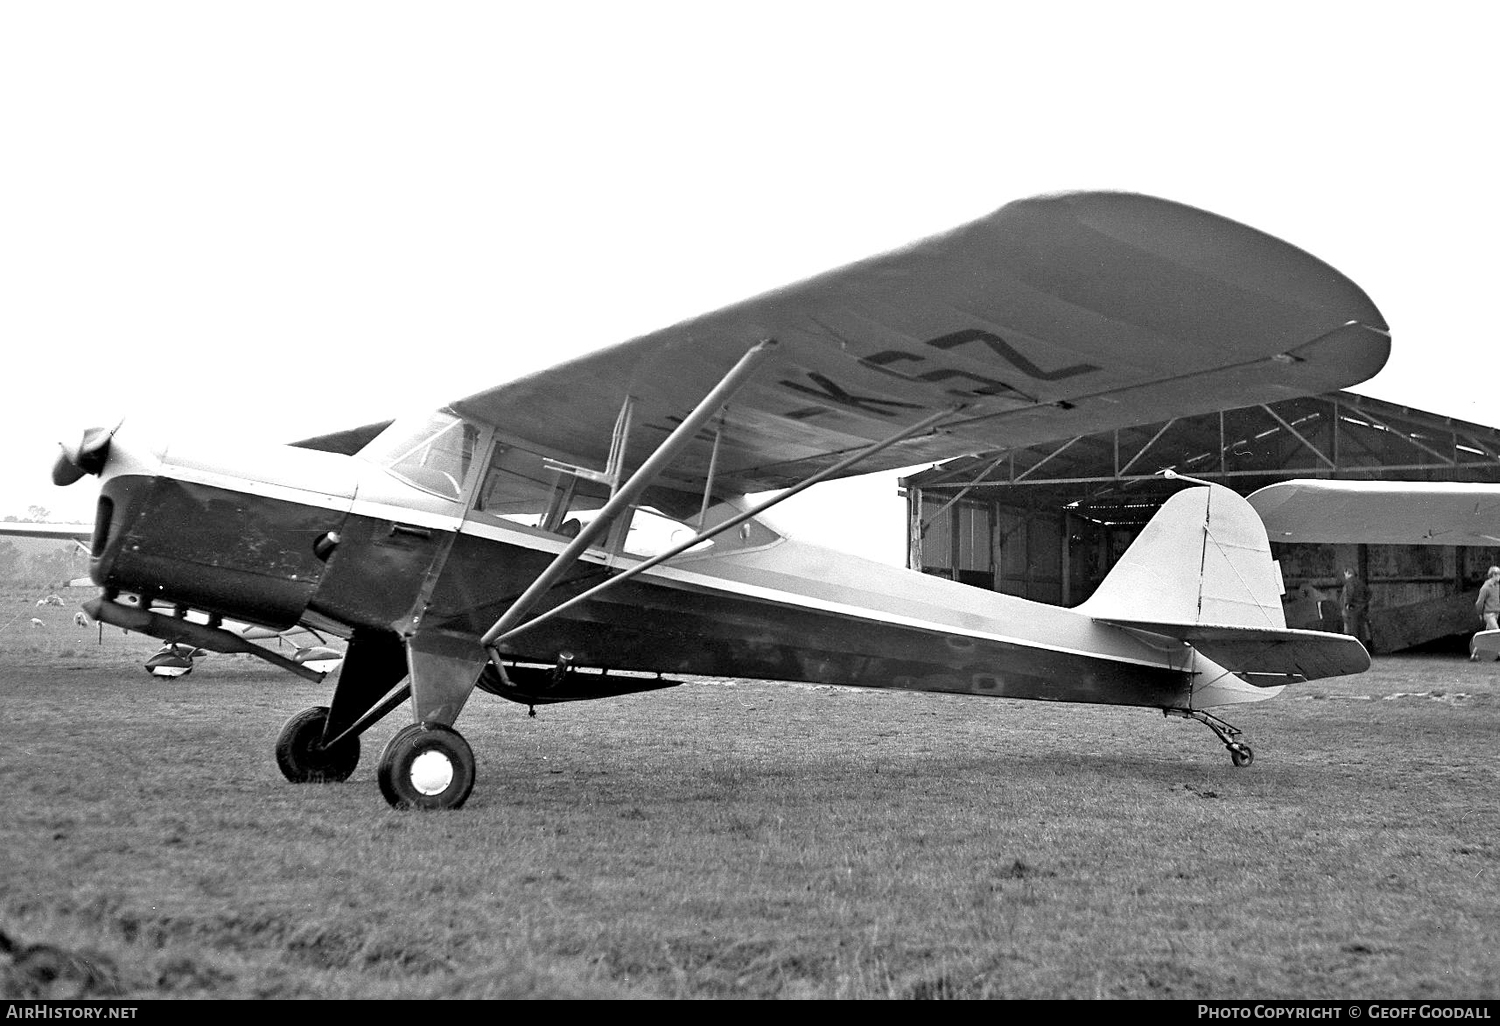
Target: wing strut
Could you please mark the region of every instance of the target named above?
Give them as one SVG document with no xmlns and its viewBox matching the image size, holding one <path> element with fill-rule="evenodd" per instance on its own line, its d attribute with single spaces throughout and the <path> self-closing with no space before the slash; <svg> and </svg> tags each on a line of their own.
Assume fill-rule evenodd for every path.
<svg viewBox="0 0 1500 1026">
<path fill-rule="evenodd" d="M 706 523 L 707 514 L 712 501 L 713 489 L 717 475 L 720 451 L 725 426 L 722 414 L 714 436 L 714 440 L 704 487 L 703 497 L 698 522 L 700 527 Z"/>
<path fill-rule="evenodd" d="M 960 404 L 936 412 L 890 436 L 810 476 L 770 498 L 709 529 L 701 531 L 691 538 L 604 581 L 523 624 L 504 629 L 499 622 L 484 637 L 483 642 L 489 651 L 492 662 L 505 678 L 498 646 L 513 636 L 554 617 L 564 611 L 659 564 L 756 516 L 807 488 L 860 462 L 888 447 L 916 434 L 965 408 Z"/>
<path fill-rule="evenodd" d="M 774 339 L 765 339 L 751 347 L 694 409 L 629 478 L 615 489 L 609 501 L 503 614 L 482 638 L 482 644 L 487 648 L 518 622 L 609 527 L 614 519 L 629 508 L 646 488 L 696 436 L 698 432 L 748 380 L 760 363 L 772 353 L 777 345 Z M 622 410 L 622 420 L 629 415 Z"/>
</svg>

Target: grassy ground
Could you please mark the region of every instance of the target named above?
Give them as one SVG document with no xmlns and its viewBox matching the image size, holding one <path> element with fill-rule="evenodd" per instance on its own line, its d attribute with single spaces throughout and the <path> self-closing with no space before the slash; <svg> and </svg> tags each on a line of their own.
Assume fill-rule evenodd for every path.
<svg viewBox="0 0 1500 1026">
<path fill-rule="evenodd" d="M 298 787 L 283 782 L 269 754 L 280 722 L 328 692 L 240 657 L 213 656 L 180 682 L 148 679 L 134 653 L 60 655 L 0 648 L 5 741 L 0 753 L 0 929 L 64 965 L 50 991 L 193 997 L 777 997 L 1385 998 L 1500 997 L 1500 813 L 1496 809 L 1500 668 L 1446 655 L 1379 658 L 1372 673 L 1291 688 L 1280 699 L 1230 714 L 1257 752 L 1254 766 L 1237 770 L 1206 728 L 1146 711 L 727 681 L 699 681 L 671 691 L 538 712 L 477 695 L 458 723 L 479 756 L 479 783 L 467 807 L 453 814 L 394 813 L 377 794 L 373 765 L 404 711 L 368 732 L 361 767 L 346 784 Z M 40 992 L 19 955 L 0 976 L 8 997 Z"/>
</svg>

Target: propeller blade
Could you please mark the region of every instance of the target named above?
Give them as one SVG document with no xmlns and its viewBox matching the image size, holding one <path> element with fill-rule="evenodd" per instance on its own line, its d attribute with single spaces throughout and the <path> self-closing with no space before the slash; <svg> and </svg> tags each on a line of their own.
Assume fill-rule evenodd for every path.
<svg viewBox="0 0 1500 1026">
<path fill-rule="evenodd" d="M 67 447 L 63 445 L 63 450 L 59 455 L 54 463 L 51 475 L 54 485 L 65 486 L 70 485 L 84 476 L 84 471 L 78 466 L 74 457 L 70 455 Z"/>
</svg>

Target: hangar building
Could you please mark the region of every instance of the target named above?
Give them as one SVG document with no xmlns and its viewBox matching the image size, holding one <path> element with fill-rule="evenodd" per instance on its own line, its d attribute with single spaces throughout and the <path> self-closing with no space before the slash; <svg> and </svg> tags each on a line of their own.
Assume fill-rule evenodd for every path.
<svg viewBox="0 0 1500 1026">
<path fill-rule="evenodd" d="M 1304 478 L 1500 482 L 1500 431 L 1342 391 L 1072 438 L 1058 443 L 999 451 L 950 461 L 900 481 L 908 510 L 908 566 L 987 589 L 1069 607 L 1085 600 L 1167 497 L 1186 485 L 1160 476 L 1163 469 L 1228 486 L 1243 496 L 1276 481 Z M 1281 563 L 1288 626 L 1339 631 L 1342 627 L 1339 594 L 1344 566 L 1354 567 L 1370 585 L 1372 652 L 1391 652 L 1478 628 L 1472 605 L 1488 566 L 1500 563 L 1500 543 L 1496 547 L 1276 544 L 1272 555 Z"/>
</svg>

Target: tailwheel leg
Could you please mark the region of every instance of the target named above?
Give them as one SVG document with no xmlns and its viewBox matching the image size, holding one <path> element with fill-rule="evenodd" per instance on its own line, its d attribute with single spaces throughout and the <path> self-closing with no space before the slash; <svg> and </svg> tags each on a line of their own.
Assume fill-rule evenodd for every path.
<svg viewBox="0 0 1500 1026">
<path fill-rule="evenodd" d="M 388 743 L 381 756 L 377 772 L 381 792 L 391 806 L 400 809 L 438 810 L 460 808 L 467 799 L 475 782 L 475 760 L 470 746 L 456 730 L 440 723 L 426 722 L 409 725 L 397 732 Z"/>
<path fill-rule="evenodd" d="M 1175 715 L 1199 721 L 1211 729 L 1229 752 L 1233 765 L 1237 767 L 1245 767 L 1253 764 L 1254 754 L 1250 746 L 1237 740 L 1241 733 L 1239 729 L 1219 718 L 1202 710 L 1170 708 L 1163 710 L 1165 715 Z"/>
<path fill-rule="evenodd" d="M 349 735 L 338 739 L 331 745 L 324 742 L 330 708 L 321 706 L 307 709 L 289 719 L 280 731 L 275 748 L 276 761 L 284 776 L 293 783 L 338 782 L 345 780 L 352 774 L 359 761 L 360 749 L 357 735 Z"/>
</svg>

